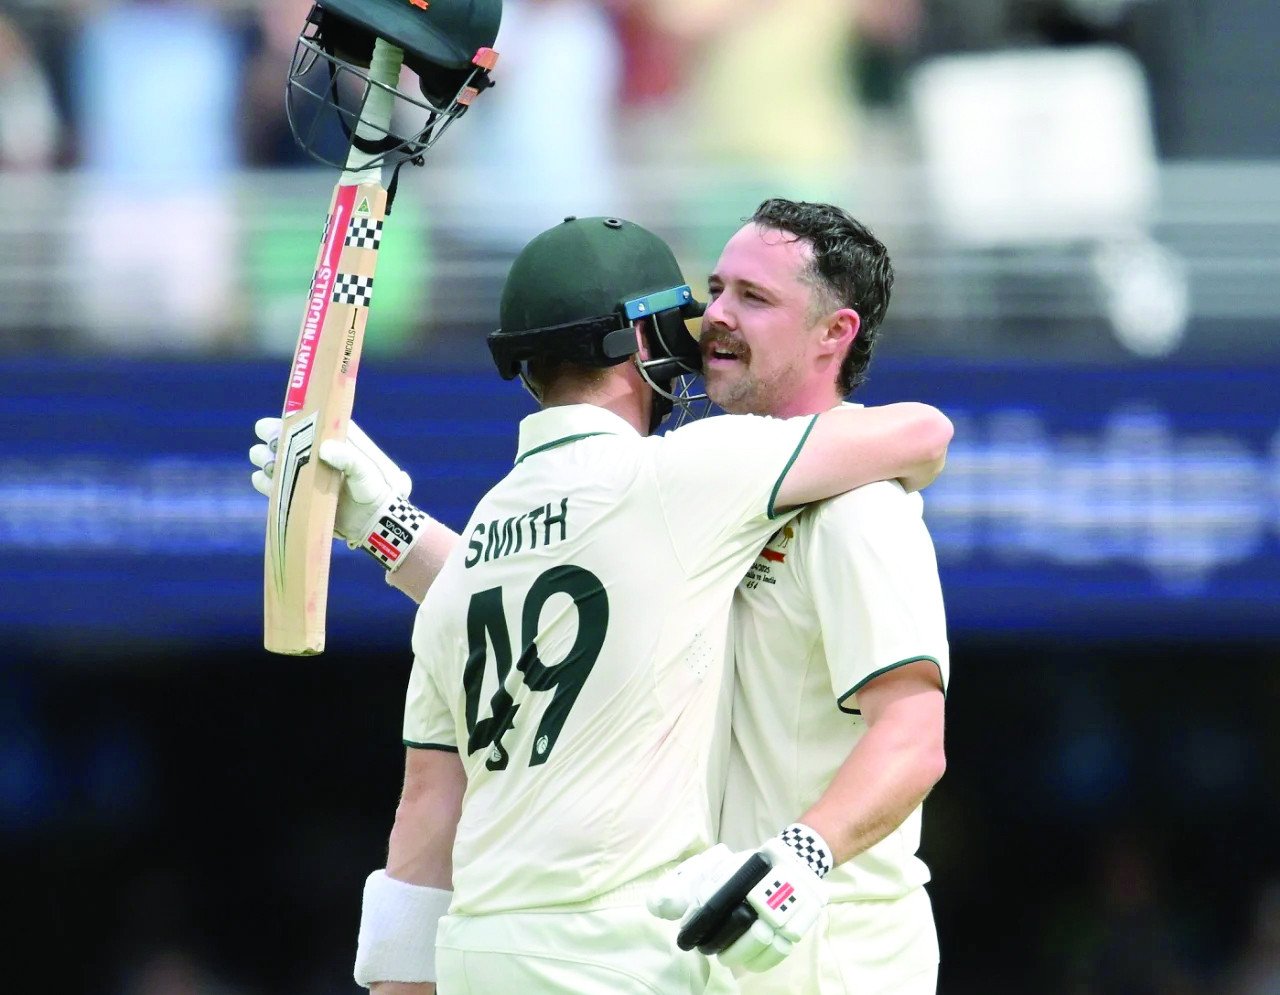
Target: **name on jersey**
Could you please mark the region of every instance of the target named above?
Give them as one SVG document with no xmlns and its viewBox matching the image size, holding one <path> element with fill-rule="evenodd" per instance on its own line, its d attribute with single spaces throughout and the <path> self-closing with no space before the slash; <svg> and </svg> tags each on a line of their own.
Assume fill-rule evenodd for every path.
<svg viewBox="0 0 1280 995">
<path fill-rule="evenodd" d="M 468 555 L 464 561 L 464 567 L 469 568 L 482 561 L 487 562 L 518 553 L 523 549 L 534 549 L 564 540 L 567 536 L 567 498 L 561 498 L 558 511 L 551 502 L 516 516 L 474 525 L 468 539 Z"/>
</svg>

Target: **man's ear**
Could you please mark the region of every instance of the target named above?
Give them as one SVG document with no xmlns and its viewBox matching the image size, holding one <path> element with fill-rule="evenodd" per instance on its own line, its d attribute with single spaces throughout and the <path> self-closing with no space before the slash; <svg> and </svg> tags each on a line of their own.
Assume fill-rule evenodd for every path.
<svg viewBox="0 0 1280 995">
<path fill-rule="evenodd" d="M 641 318 L 634 322 L 634 328 L 637 339 L 638 348 L 635 357 L 637 361 L 646 361 L 653 358 L 649 343 L 649 337 L 647 333 L 649 329 L 651 318 Z"/>
<path fill-rule="evenodd" d="M 860 332 L 861 320 L 857 311 L 849 308 L 841 308 L 831 314 L 819 342 L 820 346 L 824 352 L 843 357 Z"/>
</svg>

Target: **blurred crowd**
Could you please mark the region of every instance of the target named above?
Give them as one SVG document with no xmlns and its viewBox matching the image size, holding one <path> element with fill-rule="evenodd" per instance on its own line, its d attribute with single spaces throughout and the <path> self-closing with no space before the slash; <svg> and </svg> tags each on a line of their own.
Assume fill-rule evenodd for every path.
<svg viewBox="0 0 1280 995">
<path fill-rule="evenodd" d="M 1186 316 L 1177 266 L 1147 240 L 1154 154 L 1145 88 L 1172 36 L 1148 28 L 1181 0 L 505 0 L 495 87 L 403 183 L 400 216 L 380 262 L 379 305 L 368 335 L 372 351 L 396 352 L 432 315 L 437 330 L 456 335 L 491 324 L 491 302 L 513 251 L 550 221 L 569 214 L 629 214 L 672 239 L 695 284 L 737 223 L 764 196 L 833 200 L 882 227 L 896 249 L 909 244 L 877 208 L 886 201 L 913 203 L 904 165 L 936 159 L 942 181 L 933 192 L 963 249 L 1104 237 L 1112 250 L 1098 292 L 1111 308 L 1136 313 L 1135 352 L 1168 350 Z M 285 113 L 284 79 L 310 0 L 17 0 L 0 12 L 0 175 L 7 177 L 0 215 L 23 216 L 22 205 L 42 196 L 58 201 L 66 239 L 29 282 L 18 318 L 49 342 L 67 329 L 113 348 L 205 352 L 246 347 L 286 353 L 296 333 L 298 282 L 309 271 L 318 223 L 278 185 L 245 188 L 245 174 L 312 166 L 291 138 Z M 1014 103 L 1003 111 L 1010 140 L 972 139 L 950 79 L 914 88 L 915 70 L 937 56 L 1041 52 L 1012 72 L 1049 73 L 1070 88 L 1068 72 L 1042 55 L 1084 46 L 1125 53 L 1114 86 L 1083 100 L 1044 90 L 1036 99 L 1064 112 L 1054 132 L 1021 128 L 1033 108 Z M 1145 301 L 1162 293 L 1168 302 L 1152 333 Z M 32 176 L 74 173 L 75 183 L 48 189 Z M 1081 174 L 1082 153 L 1063 155 L 1088 144 L 1093 174 Z M 1048 216 L 1027 206 L 1036 196 L 1054 198 Z M 958 135 L 928 124 L 940 114 Z M 318 191 L 332 173 L 319 167 Z M 1004 87 L 1014 97 L 1032 87 Z"/>
<path fill-rule="evenodd" d="M 1158 0 L 686 0 L 505 0 L 499 44 L 504 94 L 493 103 L 523 103 L 529 118 L 507 111 L 506 143 L 535 154 L 546 139 L 588 159 L 593 172 L 608 172 L 599 149 L 646 157 L 704 155 L 725 164 L 748 160 L 791 177 L 849 171 L 873 145 L 858 138 L 875 109 L 896 104 L 905 68 L 924 54 L 1118 41 L 1153 59 L 1159 48 L 1145 42 L 1145 9 Z M 134 168 L 199 175 L 241 166 L 290 166 L 304 161 L 286 132 L 282 94 L 285 71 L 311 0 L 13 0 L 0 15 L 0 169 L 76 167 L 115 175 Z"/>
<path fill-rule="evenodd" d="M 611 145 L 615 130 L 630 136 L 641 118 L 657 118 L 655 137 L 670 139 L 688 130 L 689 117 L 675 103 L 682 91 L 714 114 L 703 119 L 710 129 L 734 136 L 727 143 L 709 142 L 710 150 L 728 157 L 746 153 L 818 167 L 827 157 L 810 142 L 830 129 L 834 151 L 843 150 L 861 96 L 854 63 L 860 52 L 883 78 L 885 66 L 916 49 L 922 34 L 923 0 L 805 0 L 795 3 L 652 0 L 507 0 L 501 37 L 505 90 L 544 109 L 519 145 L 538 146 L 542 129 L 559 125 L 593 137 L 579 152 Z M 181 154 L 188 171 L 242 165 L 281 166 L 301 161 L 283 123 L 283 77 L 310 0 L 259 3 L 211 0 L 20 0 L 0 14 L 0 166 L 10 169 L 75 166 L 107 170 L 127 165 L 130 155 L 150 164 Z M 789 133 L 803 133 L 811 141 L 781 141 Z M 882 77 L 869 90 L 882 96 Z M 561 115 L 570 106 L 587 114 Z M 638 146 L 639 155 L 662 151 Z M 772 121 L 787 128 L 759 127 Z"/>
<path fill-rule="evenodd" d="M 499 42 L 508 89 L 532 102 L 531 116 L 543 128 L 567 127 L 594 139 L 576 151 L 622 143 L 638 155 L 661 154 L 631 141 L 641 120 L 658 115 L 647 133 L 657 137 L 689 136 L 689 122 L 698 122 L 699 152 L 730 161 L 742 155 L 779 166 L 821 170 L 842 157 L 859 126 L 859 106 L 893 101 L 896 70 L 926 49 L 979 49 L 1023 42 L 1098 41 L 1122 27 L 1133 0 L 1044 0 L 1032 3 L 908 0 L 748 0 L 506 0 Z M 67 166 L 106 170 L 127 164 L 129 154 L 157 167 L 176 154 L 187 156 L 186 166 L 287 165 L 301 161 L 283 126 L 283 74 L 311 0 L 15 0 L 0 16 L 0 164 L 9 169 Z"/>
</svg>

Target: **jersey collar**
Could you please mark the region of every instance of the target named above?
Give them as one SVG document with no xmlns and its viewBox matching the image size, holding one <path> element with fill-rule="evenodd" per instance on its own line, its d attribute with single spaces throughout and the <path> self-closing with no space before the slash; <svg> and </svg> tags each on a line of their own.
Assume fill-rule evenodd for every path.
<svg viewBox="0 0 1280 995">
<path fill-rule="evenodd" d="M 623 418 L 603 408 L 591 404 L 556 405 L 525 417 L 520 423 L 517 464 L 536 453 L 570 443 L 589 436 L 606 434 L 638 437 L 639 433 Z"/>
</svg>

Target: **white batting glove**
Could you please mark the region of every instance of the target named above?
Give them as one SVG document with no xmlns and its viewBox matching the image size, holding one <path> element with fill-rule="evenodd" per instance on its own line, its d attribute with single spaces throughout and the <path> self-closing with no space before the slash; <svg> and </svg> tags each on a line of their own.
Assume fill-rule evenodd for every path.
<svg viewBox="0 0 1280 995">
<path fill-rule="evenodd" d="M 732 851 L 725 844 L 717 844 L 688 858 L 662 876 L 649 891 L 646 901 L 650 913 L 663 919 L 685 922 L 699 911 L 705 898 L 714 893 L 719 887 L 743 862 L 749 854 Z"/>
<path fill-rule="evenodd" d="M 664 918 L 681 918 L 682 927 L 678 940 L 679 947 L 717 956 L 724 964 L 738 971 L 762 972 L 779 964 L 817 920 L 829 897 L 821 879 L 833 866 L 830 848 L 812 828 L 795 823 L 753 853 L 735 854 L 724 847 L 725 856 L 711 857 L 712 849 L 686 861 L 660 880 L 648 908 Z"/>
<path fill-rule="evenodd" d="M 354 422 L 350 420 L 346 440 L 327 440 L 319 446 L 318 459 L 344 475 L 335 518 L 335 535 L 346 542 L 350 549 L 363 548 L 391 571 L 404 561 L 405 555 L 430 517 L 407 501 L 412 485 L 411 477 L 396 465 Z M 251 484 L 260 494 L 269 495 L 281 422 L 281 418 L 267 417 L 255 422 L 255 433 L 261 441 L 249 450 L 249 459 L 257 469 L 251 476 Z"/>
<path fill-rule="evenodd" d="M 828 900 L 826 887 L 812 866 L 779 836 L 764 843 L 759 853 L 772 863 L 770 871 L 746 896 L 746 902 L 759 916 L 745 934 L 718 954 L 720 961 L 732 968 L 755 972 L 766 971 L 780 963 L 818 919 Z"/>
</svg>

